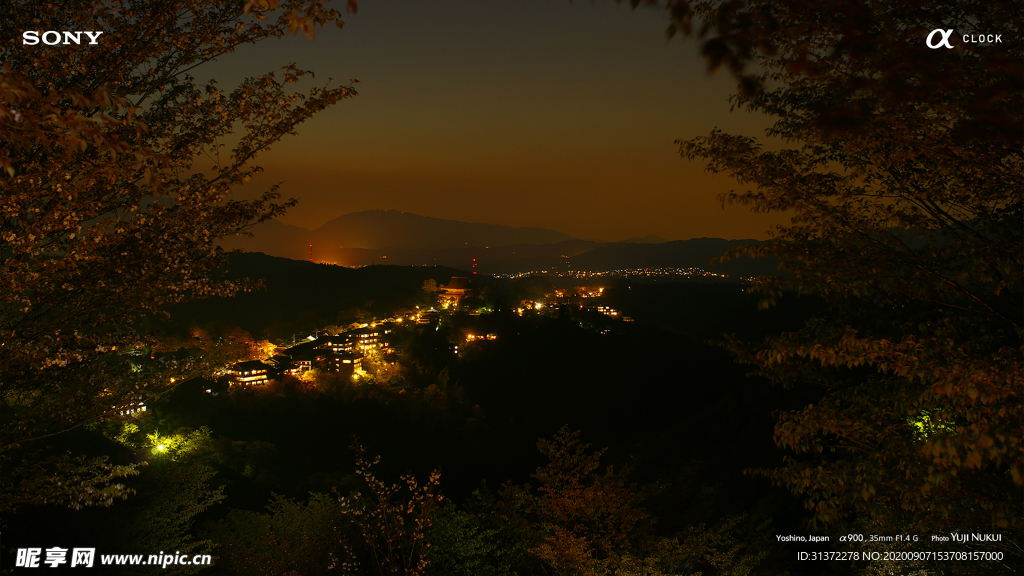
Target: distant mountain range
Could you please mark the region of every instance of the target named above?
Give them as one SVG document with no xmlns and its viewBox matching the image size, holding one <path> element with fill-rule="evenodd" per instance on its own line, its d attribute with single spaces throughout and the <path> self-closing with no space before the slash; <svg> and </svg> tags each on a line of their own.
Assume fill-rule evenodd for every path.
<svg viewBox="0 0 1024 576">
<path fill-rule="evenodd" d="M 597 271 L 651 267 L 699 267 L 726 274 L 746 276 L 775 273 L 775 261 L 745 259 L 712 265 L 711 260 L 737 245 L 758 242 L 753 240 L 698 239 L 668 242 L 656 236 L 630 239 L 624 242 L 603 242 L 579 239 L 547 229 L 471 223 L 433 218 L 392 210 L 373 210 L 348 214 L 334 219 L 314 231 L 272 220 L 254 228 L 252 237 L 230 237 L 221 242 L 224 249 L 237 249 L 299 260 L 309 260 L 311 248 L 314 262 L 334 263 L 346 266 L 362 266 L 378 264 L 446 266 L 467 270 L 493 274 L 548 270 L 552 271 L 583 270 Z"/>
<path fill-rule="evenodd" d="M 661 243 L 669 241 L 656 235 L 649 235 L 644 237 L 634 237 L 621 241 L 624 243 L 640 243 L 644 244 Z"/>
</svg>

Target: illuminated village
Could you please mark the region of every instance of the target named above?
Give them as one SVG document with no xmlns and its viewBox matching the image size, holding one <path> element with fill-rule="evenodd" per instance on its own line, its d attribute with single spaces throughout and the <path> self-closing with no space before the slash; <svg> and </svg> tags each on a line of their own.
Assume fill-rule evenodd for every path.
<svg viewBox="0 0 1024 576">
<path fill-rule="evenodd" d="M 272 355 L 265 358 L 239 361 L 225 368 L 218 382 L 229 387 L 249 387 L 265 385 L 284 376 L 289 376 L 312 383 L 314 373 L 333 373 L 343 375 L 356 382 L 366 378 L 381 367 L 395 364 L 403 349 L 396 341 L 396 331 L 403 329 L 438 329 L 439 324 L 456 316 L 473 317 L 489 312 L 486 308 L 469 308 L 461 304 L 476 291 L 470 276 L 454 276 L 447 284 L 438 286 L 432 294 L 435 305 L 382 319 L 373 319 L 327 333 L 316 333 L 274 346 Z M 599 303 L 606 289 L 598 285 L 583 285 L 555 289 L 543 299 L 521 300 L 513 311 L 519 317 L 544 316 L 553 317 L 574 313 L 581 316 L 577 321 L 582 328 L 602 334 L 610 333 L 611 329 L 606 323 L 596 324 L 591 317 L 597 316 L 626 323 L 634 320 L 613 307 Z M 498 333 L 462 328 L 449 343 L 451 353 L 457 357 L 468 345 L 497 340 Z M 126 415 L 145 410 L 145 405 L 140 401 L 124 409 L 121 414 Z M 598 273 L 580 278 L 610 277 L 612 273 Z M 705 275 L 704 271 L 691 269 L 686 271 L 686 277 L 696 274 Z M 206 393 L 217 394 L 218 386 L 205 388 Z"/>
</svg>

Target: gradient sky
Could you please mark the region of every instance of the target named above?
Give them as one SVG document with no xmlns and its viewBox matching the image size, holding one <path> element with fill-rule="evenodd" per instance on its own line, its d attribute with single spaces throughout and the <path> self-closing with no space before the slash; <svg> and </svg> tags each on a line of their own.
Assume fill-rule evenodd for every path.
<svg viewBox="0 0 1024 576">
<path fill-rule="evenodd" d="M 706 175 L 702 163 L 681 159 L 673 140 L 707 134 L 715 126 L 730 132 L 762 136 L 770 120 L 743 112 L 730 112 L 729 96 L 736 84 L 725 71 L 708 76 L 693 39 L 666 40 L 667 16 L 658 10 L 633 10 L 610 1 L 524 0 L 360 0 L 358 15 L 348 15 L 344 29 L 320 31 L 315 41 L 294 37 L 241 50 L 196 74 L 217 78 L 225 88 L 242 76 L 270 71 L 292 60 L 317 73 L 317 79 L 358 80 L 358 96 L 324 112 L 258 160 L 267 170 L 259 185 L 283 181 L 282 192 L 301 201 L 282 221 L 314 229 L 340 214 L 369 209 L 392 209 L 464 221 L 549 228 L 583 238 L 613 241 L 654 234 L 670 240 L 698 237 L 762 238 L 779 216 L 750 214 L 745 207 L 722 208 L 716 194 L 739 187 L 727 177 Z"/>
</svg>

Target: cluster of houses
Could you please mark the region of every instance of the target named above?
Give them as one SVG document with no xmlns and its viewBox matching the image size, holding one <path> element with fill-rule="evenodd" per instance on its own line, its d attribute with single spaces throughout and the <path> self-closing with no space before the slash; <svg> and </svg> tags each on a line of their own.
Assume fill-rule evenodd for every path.
<svg viewBox="0 0 1024 576">
<path fill-rule="evenodd" d="M 373 351 L 388 354 L 395 352 L 390 336 L 399 322 L 406 320 L 420 324 L 432 324 L 439 320 L 442 312 L 432 309 L 406 318 L 366 325 L 360 328 L 332 335 L 312 336 L 301 342 L 288 347 L 280 347 L 273 358 L 265 361 L 247 361 L 234 364 L 228 371 L 232 385 L 247 386 L 261 385 L 285 375 L 299 376 L 313 369 L 351 374 L 360 373 L 365 356 Z M 545 301 L 523 301 L 517 311 L 521 315 L 527 312 L 545 314 L 559 314 L 559 309 L 568 308 L 597 313 L 628 322 L 633 320 L 612 307 L 589 303 L 603 295 L 604 289 L 598 285 L 559 290 Z M 467 277 L 453 277 L 447 285 L 438 287 L 438 304 L 444 309 L 457 308 L 461 300 L 469 295 L 471 279 Z M 466 335 L 466 343 L 481 340 L 493 340 L 498 337 L 494 334 Z M 591 323 L 587 323 L 586 328 L 598 328 Z M 458 344 L 453 349 L 458 354 Z"/>
<path fill-rule="evenodd" d="M 609 306 L 592 304 L 584 304 L 576 301 L 566 302 L 564 298 L 549 298 L 546 302 L 531 300 L 523 300 L 516 309 L 516 313 L 520 316 L 535 314 L 554 316 L 561 314 L 563 310 L 580 311 L 590 313 L 597 313 L 627 322 L 634 322 L 631 317 L 623 315 L 620 310 Z"/>
<path fill-rule="evenodd" d="M 395 352 L 392 335 L 399 323 L 408 321 L 419 325 L 434 325 L 444 313 L 433 308 L 401 318 L 395 318 L 381 323 L 365 324 L 356 329 L 331 335 L 311 336 L 300 342 L 278 348 L 272 359 L 237 362 L 226 371 L 229 385 L 246 387 L 263 385 L 284 375 L 299 376 L 314 369 L 351 375 L 362 373 L 362 366 L 365 356 L 372 353 L 390 354 Z M 544 300 L 523 300 L 516 311 L 521 316 L 526 314 L 556 315 L 567 309 L 594 312 L 629 323 L 633 320 L 612 307 L 592 303 L 594 299 L 603 296 L 604 288 L 597 286 L 579 286 L 569 289 L 560 289 Z M 467 277 L 453 277 L 447 285 L 438 287 L 437 298 L 441 309 L 457 309 L 461 301 L 471 294 L 471 279 Z M 113 407 L 117 414 L 127 416 L 146 411 L 146 404 L 140 393 L 127 399 L 122 405 Z M 453 343 L 453 351 L 458 354 L 460 344 L 498 339 L 496 333 L 466 334 L 463 342 Z M 596 329 L 603 334 L 610 332 L 606 326 L 598 326 L 589 321 L 580 323 L 584 328 Z M 214 393 L 213 388 L 206 388 L 206 393 Z"/>
<path fill-rule="evenodd" d="M 605 288 L 601 286 L 578 286 L 571 288 L 556 288 L 552 297 L 558 299 L 560 303 L 567 304 L 579 303 L 579 299 L 586 298 L 595 298 L 603 296 Z"/>
<path fill-rule="evenodd" d="M 314 369 L 351 375 L 362 373 L 363 358 L 372 353 L 390 354 L 396 352 L 391 336 L 400 323 L 407 322 L 422 325 L 435 325 L 445 313 L 432 308 L 400 318 L 394 318 L 384 322 L 363 325 L 359 328 L 331 335 L 311 336 L 300 342 L 278 347 L 272 359 L 237 362 L 227 369 L 227 378 L 220 381 L 229 385 L 246 387 L 263 385 L 284 375 L 299 376 Z M 558 291 L 545 300 L 523 300 L 517 311 L 521 317 L 524 313 L 557 315 L 565 308 L 595 312 L 628 322 L 633 321 L 614 308 L 590 303 L 590 299 L 602 296 L 605 289 L 598 286 L 582 286 Z M 444 310 L 458 309 L 461 301 L 471 294 L 471 277 L 453 277 L 447 285 L 437 287 L 438 306 Z M 114 413 L 124 417 L 146 412 L 147 408 L 143 394 L 135 394 L 124 400 L 120 405 L 112 406 Z M 452 344 L 453 353 L 459 354 L 460 344 L 497 340 L 497 335 L 493 333 L 464 334 L 464 341 Z M 215 393 L 216 387 L 204 389 L 208 393 Z M 597 328 L 591 322 L 584 327 Z"/>
<path fill-rule="evenodd" d="M 313 369 L 353 374 L 361 370 L 363 359 L 370 352 L 390 353 L 394 351 L 390 338 L 395 327 L 394 323 L 386 322 L 332 335 L 310 337 L 302 342 L 289 347 L 280 347 L 272 359 L 265 361 L 253 360 L 234 364 L 228 371 L 231 377 L 231 384 L 244 386 L 261 385 L 285 375 L 298 376 Z"/>
<path fill-rule="evenodd" d="M 394 352 L 390 336 L 396 326 L 395 321 L 366 325 L 358 329 L 335 334 L 308 338 L 303 342 L 287 347 L 281 347 L 272 359 L 265 361 L 254 360 L 236 363 L 228 370 L 232 385 L 250 386 L 261 385 L 285 375 L 299 376 L 312 369 L 350 373 L 357 373 L 361 370 L 364 356 L 372 351 L 387 354 Z M 441 307 L 449 309 L 458 307 L 460 302 L 471 293 L 470 277 L 453 277 L 449 283 L 438 288 L 437 298 Z M 437 321 L 441 314 L 438 310 L 431 309 L 417 314 L 407 319 L 418 324 L 431 324 Z"/>
</svg>

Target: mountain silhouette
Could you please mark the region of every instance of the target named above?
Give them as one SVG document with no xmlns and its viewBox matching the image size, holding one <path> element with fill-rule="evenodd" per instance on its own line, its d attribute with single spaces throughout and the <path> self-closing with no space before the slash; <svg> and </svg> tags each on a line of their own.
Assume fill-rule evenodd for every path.
<svg viewBox="0 0 1024 576">
<path fill-rule="evenodd" d="M 220 244 L 226 249 L 237 249 L 297 260 L 308 260 L 312 256 L 313 261 L 347 266 L 392 265 L 445 266 L 487 274 L 515 273 L 533 271 L 565 272 L 571 270 L 597 271 L 669 267 L 699 267 L 714 272 L 746 276 L 775 273 L 775 259 L 752 260 L 747 258 L 712 265 L 712 260 L 737 245 L 758 241 L 705 238 L 667 242 L 653 236 L 612 243 L 578 239 L 549 229 L 471 223 L 433 218 L 392 210 L 373 210 L 348 214 L 334 219 L 314 231 L 272 220 L 255 227 L 251 237 L 228 237 Z"/>
<path fill-rule="evenodd" d="M 473 223 L 440 219 L 392 210 L 372 210 L 347 214 L 334 219 L 314 231 L 272 220 L 255 227 L 252 231 L 253 237 L 231 237 L 224 240 L 221 245 L 227 249 L 240 248 L 250 252 L 261 252 L 275 256 L 308 260 L 311 243 L 314 261 L 337 261 L 341 249 L 398 250 L 442 250 L 495 247 L 521 244 L 528 245 L 550 244 L 573 240 L 571 236 L 543 228 L 519 227 Z"/>
</svg>

